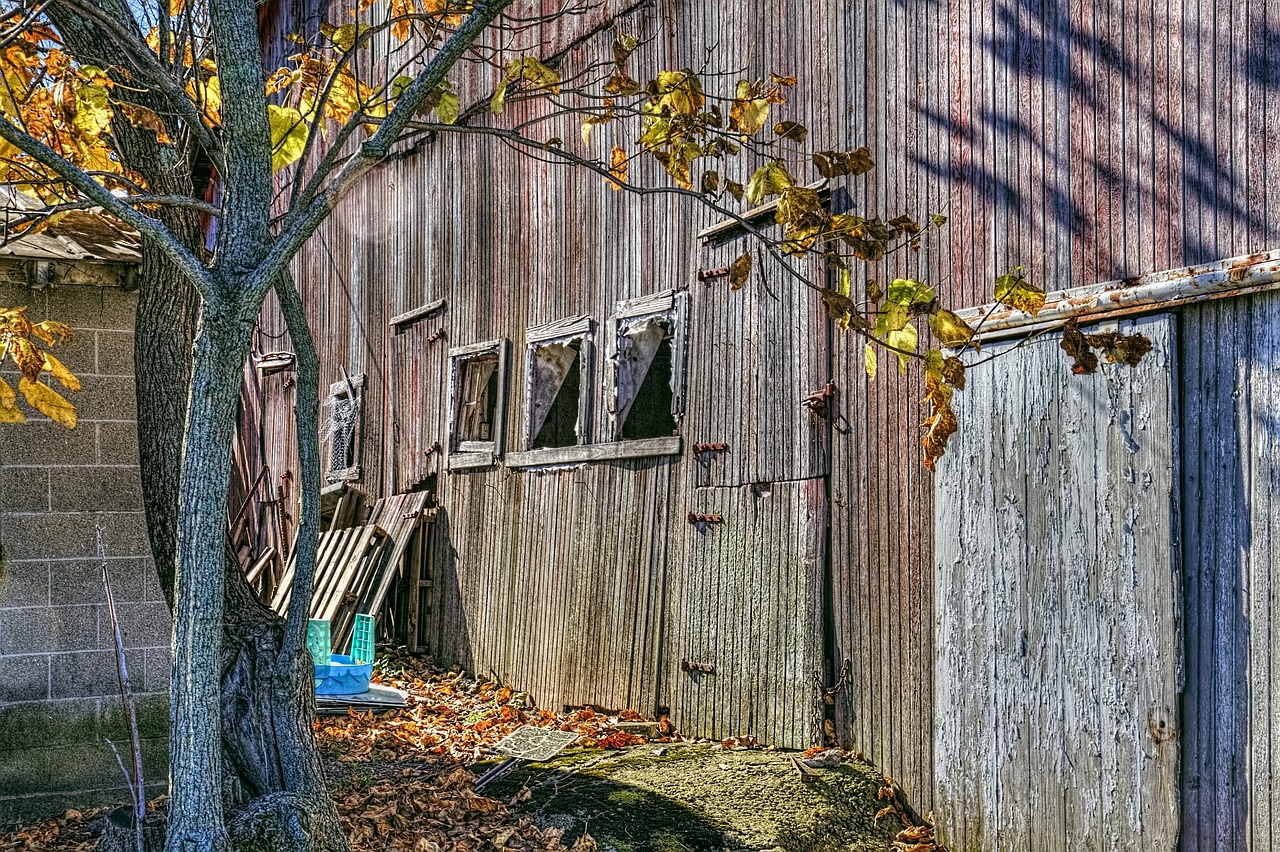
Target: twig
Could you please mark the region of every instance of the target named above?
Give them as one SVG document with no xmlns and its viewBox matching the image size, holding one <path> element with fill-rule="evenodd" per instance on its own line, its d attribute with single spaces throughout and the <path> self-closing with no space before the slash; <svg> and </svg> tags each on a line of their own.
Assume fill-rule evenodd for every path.
<svg viewBox="0 0 1280 852">
<path fill-rule="evenodd" d="M 124 768 L 118 752 L 116 756 L 129 787 L 134 807 L 134 827 L 137 852 L 143 852 L 143 826 L 146 804 L 140 737 L 137 723 L 136 706 L 130 686 L 125 657 L 123 641 L 111 587 L 105 549 L 102 522 L 98 521 L 95 526 L 98 550 L 106 599 L 112 630 L 121 700 L 128 721 L 134 770 L 132 779 Z M 112 743 L 112 751 L 116 751 Z"/>
</svg>

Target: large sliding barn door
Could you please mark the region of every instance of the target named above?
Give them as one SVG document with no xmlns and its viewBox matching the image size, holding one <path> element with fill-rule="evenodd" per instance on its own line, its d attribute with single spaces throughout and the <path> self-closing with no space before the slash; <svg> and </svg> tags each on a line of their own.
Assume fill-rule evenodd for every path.
<svg viewBox="0 0 1280 852">
<path fill-rule="evenodd" d="M 949 848 L 971 852 L 1014 849 L 1173 850 L 1178 836 L 1179 689 L 1183 665 L 1177 552 L 1174 319 L 1163 315 L 1122 323 L 1121 331 L 1140 331 L 1155 347 L 1136 369 L 1104 364 L 1095 375 L 1073 376 L 1056 340 L 1033 342 L 969 373 L 967 389 L 954 395 L 960 427 L 936 476 L 936 771 L 938 818 Z"/>
</svg>

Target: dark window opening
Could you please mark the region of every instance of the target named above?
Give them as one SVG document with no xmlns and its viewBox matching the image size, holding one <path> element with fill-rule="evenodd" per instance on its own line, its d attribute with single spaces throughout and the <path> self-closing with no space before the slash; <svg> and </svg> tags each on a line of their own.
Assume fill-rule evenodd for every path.
<svg viewBox="0 0 1280 852">
<path fill-rule="evenodd" d="M 677 426 L 673 406 L 673 357 L 670 325 L 667 321 L 651 320 L 625 333 L 620 349 L 619 394 L 622 404 L 620 437 L 624 440 L 666 437 L 675 434 Z"/>
<path fill-rule="evenodd" d="M 534 437 L 530 444 L 531 449 L 573 446 L 577 444 L 580 412 L 581 366 L 581 341 L 572 341 L 540 345 L 532 352 L 532 393 L 530 413 L 530 424 Z"/>
<path fill-rule="evenodd" d="M 458 366 L 458 376 L 459 388 L 456 437 L 459 442 L 493 442 L 494 436 L 499 386 L 498 353 L 486 353 L 481 355 L 461 361 Z"/>
</svg>

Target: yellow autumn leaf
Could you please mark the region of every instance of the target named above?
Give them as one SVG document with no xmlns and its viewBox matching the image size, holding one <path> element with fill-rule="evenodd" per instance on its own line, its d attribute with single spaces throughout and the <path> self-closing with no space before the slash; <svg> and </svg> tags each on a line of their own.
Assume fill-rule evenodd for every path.
<svg viewBox="0 0 1280 852">
<path fill-rule="evenodd" d="M 864 348 L 864 357 L 866 374 L 870 379 L 874 380 L 877 374 L 878 366 L 877 354 L 875 348 L 870 344 L 866 344 Z"/>
<path fill-rule="evenodd" d="M 302 155 L 306 141 L 308 128 L 300 112 L 292 107 L 283 107 L 273 104 L 268 105 L 272 147 L 272 170 L 278 171 L 296 162 Z"/>
<path fill-rule="evenodd" d="M 81 86 L 75 93 L 75 115 L 72 124 L 78 132 L 90 139 L 96 139 L 109 127 L 113 113 L 109 101 L 108 89 L 100 85 L 91 84 Z"/>
<path fill-rule="evenodd" d="M 77 418 L 74 406 L 49 386 L 41 382 L 33 382 L 23 377 L 19 382 L 19 390 L 31 406 L 57 423 L 69 429 L 74 429 L 77 423 Z"/>
<path fill-rule="evenodd" d="M 82 388 L 79 379 L 73 374 L 55 357 L 47 352 L 42 352 L 44 370 L 56 379 L 65 387 L 74 391 L 78 391 Z"/>
<path fill-rule="evenodd" d="M 618 146 L 613 146 L 611 153 L 611 161 L 610 174 L 612 178 L 609 185 L 614 191 L 621 191 L 628 178 L 628 159 L 625 150 Z"/>
<path fill-rule="evenodd" d="M 0 378 L 0 423 L 26 423 L 26 418 L 22 411 L 18 408 L 16 392 L 4 380 Z"/>
</svg>

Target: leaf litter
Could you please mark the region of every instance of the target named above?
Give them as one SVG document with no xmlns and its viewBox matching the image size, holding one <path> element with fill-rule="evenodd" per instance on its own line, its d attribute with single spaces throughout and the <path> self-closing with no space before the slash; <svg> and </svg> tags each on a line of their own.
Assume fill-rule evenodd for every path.
<svg viewBox="0 0 1280 852">
<path fill-rule="evenodd" d="M 615 751 L 650 744 L 696 744 L 733 750 L 762 750 L 753 737 L 733 737 L 717 742 L 681 737 L 666 717 L 651 720 L 632 710 L 610 713 L 587 707 L 560 713 L 534 707 L 529 696 L 491 678 L 469 679 L 462 670 L 442 671 L 423 658 L 393 651 L 379 658 L 373 681 L 406 691 L 408 707 L 379 713 L 352 710 L 345 716 L 321 716 L 316 721 L 317 741 L 326 761 L 331 791 L 347 836 L 356 852 L 461 852 L 502 849 L 548 852 L 593 852 L 599 848 L 588 831 L 566 840 L 564 828 L 541 826 L 518 806 L 530 796 L 524 787 L 504 800 L 477 793 L 471 764 L 503 757 L 493 746 L 517 728 L 528 725 L 578 733 L 574 746 Z M 0 834 L 0 850 L 30 850 L 34 852 L 87 852 L 95 847 L 100 827 L 111 808 L 75 810 Z M 892 849 L 902 852 L 935 852 L 931 828 L 912 824 L 887 778 L 880 797 L 892 800 L 877 816 L 903 821 Z M 149 809 L 164 809 L 164 796 L 147 803 Z M 819 748 L 804 754 L 808 759 L 821 752 L 827 758 L 832 750 Z"/>
</svg>

